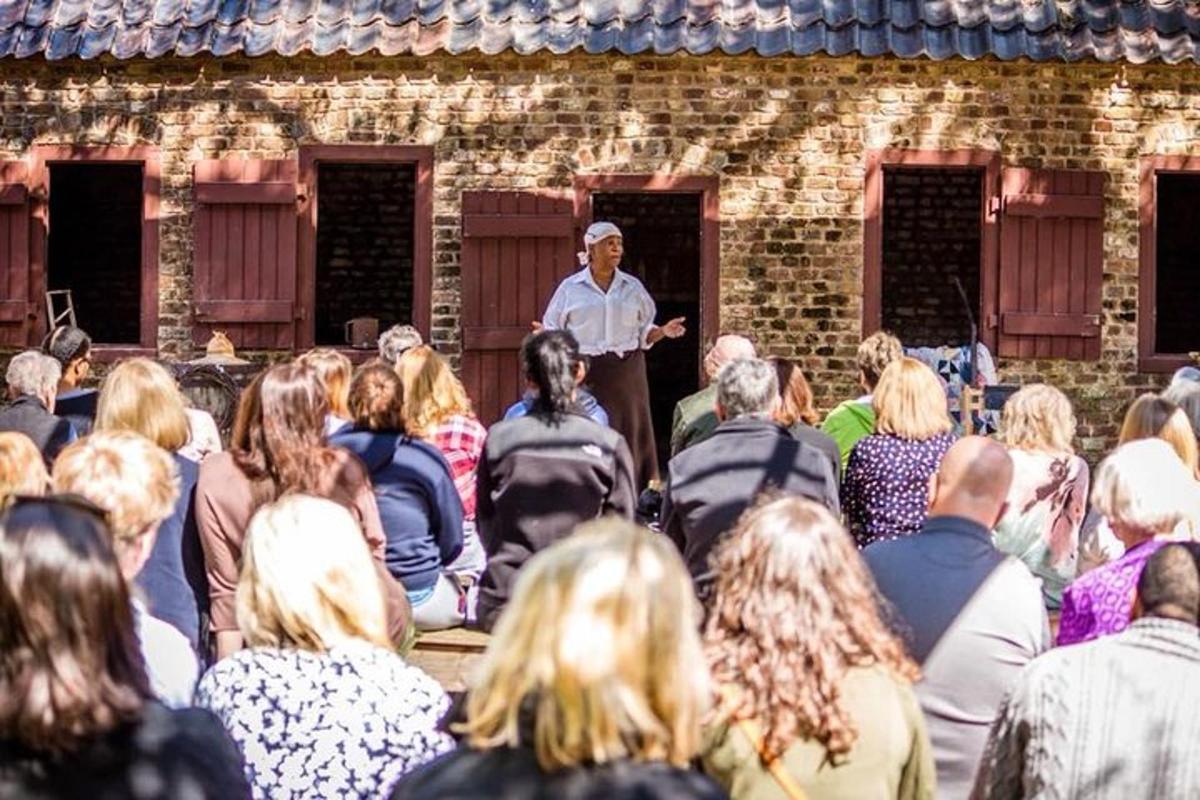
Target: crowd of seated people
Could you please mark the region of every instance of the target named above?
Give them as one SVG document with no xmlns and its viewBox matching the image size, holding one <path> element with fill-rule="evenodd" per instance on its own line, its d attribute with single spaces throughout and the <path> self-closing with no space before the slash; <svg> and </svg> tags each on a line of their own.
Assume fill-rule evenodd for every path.
<svg viewBox="0 0 1200 800">
<path fill-rule="evenodd" d="M 537 331 L 520 348 L 526 388 L 516 410 L 486 429 L 448 360 L 407 325 L 382 334 L 379 357 L 358 366 L 329 348 L 264 368 L 243 390 L 228 445 L 193 449 L 200 432 L 170 371 L 149 358 L 121 360 L 90 390 L 91 341 L 76 328 L 53 332 L 42 351 L 17 354 L 7 367 L 9 404 L 0 411 L 0 797 L 671 799 L 1174 797 L 1200 796 L 1200 694 L 1200 486 L 1197 465 L 1200 376 L 1183 371 L 1163 394 L 1137 397 L 1125 413 L 1117 446 L 1093 470 L 1075 451 L 1076 420 L 1069 397 L 1049 384 L 1028 384 L 1007 400 L 998 437 L 956 436 L 939 379 L 886 332 L 869 336 L 858 350 L 859 384 L 870 394 L 843 402 L 821 420 L 799 363 L 758 358 L 749 339 L 723 335 L 704 361 L 710 385 L 680 403 L 657 528 L 638 526 L 639 494 L 628 445 L 586 392 L 587 360 L 568 331 Z M 489 633 L 463 694 L 450 694 L 419 666 L 413 640 L 464 624 Z"/>
</svg>

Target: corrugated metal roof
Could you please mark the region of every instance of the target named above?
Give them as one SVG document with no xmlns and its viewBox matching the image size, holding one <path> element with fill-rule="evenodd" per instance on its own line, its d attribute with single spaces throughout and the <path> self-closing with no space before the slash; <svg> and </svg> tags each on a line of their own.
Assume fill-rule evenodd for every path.
<svg viewBox="0 0 1200 800">
<path fill-rule="evenodd" d="M 537 52 L 743 54 L 770 56 L 815 54 L 977 59 L 988 56 L 1009 60 L 1025 57 L 1036 61 L 1179 62 L 1200 60 L 1200 0 L 0 0 L 0 57 L 91 58 L 109 54 L 117 58 L 247 54 L 349 53 L 414 54 L 514 51 L 523 55 Z"/>
</svg>

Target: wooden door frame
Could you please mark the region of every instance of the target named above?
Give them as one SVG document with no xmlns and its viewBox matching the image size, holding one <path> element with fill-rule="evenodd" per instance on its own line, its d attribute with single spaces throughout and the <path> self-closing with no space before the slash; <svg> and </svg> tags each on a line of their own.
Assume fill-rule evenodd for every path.
<svg viewBox="0 0 1200 800">
<path fill-rule="evenodd" d="M 573 182 L 575 216 L 579 229 L 577 238 L 582 242 L 582 232 L 592 221 L 591 194 L 599 192 L 701 194 L 700 231 L 700 268 L 699 299 L 700 303 L 698 373 L 702 387 L 707 382 L 702 365 L 704 356 L 720 333 L 720 176 L 704 175 L 655 173 L 651 174 L 598 174 L 576 175 Z"/>
<path fill-rule="evenodd" d="M 866 336 L 882 328 L 883 214 L 883 172 L 893 167 L 982 170 L 981 193 L 980 291 L 979 307 L 975 309 L 980 341 L 994 354 L 997 348 L 999 280 L 999 238 L 1000 184 L 1002 161 L 1000 151 L 973 149 L 878 149 L 866 153 L 865 187 L 863 204 L 864 252 L 862 287 L 862 337 Z"/>
<path fill-rule="evenodd" d="M 322 163 L 410 163 L 416 165 L 416 179 L 414 203 L 413 280 L 413 324 L 428 342 L 431 334 L 432 291 L 433 179 L 434 148 L 430 146 L 408 145 L 301 145 L 299 149 L 299 179 L 301 184 L 298 211 L 297 264 L 297 301 L 307 318 L 300 323 L 296 334 L 297 348 L 308 349 L 315 345 L 315 278 L 316 260 L 318 167 Z M 358 355 L 363 351 L 347 351 Z"/>
<path fill-rule="evenodd" d="M 47 288 L 50 182 L 50 166 L 64 163 L 141 163 L 143 176 L 140 287 L 140 308 L 139 340 L 137 344 L 96 342 L 93 347 L 94 357 L 105 361 L 134 356 L 154 357 L 157 353 L 159 261 L 159 228 L 161 185 L 161 161 L 159 147 L 151 145 L 126 146 L 41 144 L 31 147 L 30 190 L 32 228 L 30 238 L 30 283 L 38 310 L 38 320 L 45 319 L 43 305 Z"/>
</svg>

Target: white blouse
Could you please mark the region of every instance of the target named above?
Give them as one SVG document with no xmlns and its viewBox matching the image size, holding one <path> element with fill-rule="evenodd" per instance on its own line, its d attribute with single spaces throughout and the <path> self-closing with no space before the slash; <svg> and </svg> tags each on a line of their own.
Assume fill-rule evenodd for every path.
<svg viewBox="0 0 1200 800">
<path fill-rule="evenodd" d="M 603 291 L 593 279 L 589 268 L 585 268 L 561 281 L 550 301 L 543 319 L 543 326 L 549 330 L 569 330 L 576 338 L 583 354 L 594 356 L 612 353 L 622 355 L 634 350 L 648 348 L 647 337 L 655 325 L 656 309 L 655 303 L 638 279 L 620 270 L 616 270 L 608 291 Z"/>
</svg>

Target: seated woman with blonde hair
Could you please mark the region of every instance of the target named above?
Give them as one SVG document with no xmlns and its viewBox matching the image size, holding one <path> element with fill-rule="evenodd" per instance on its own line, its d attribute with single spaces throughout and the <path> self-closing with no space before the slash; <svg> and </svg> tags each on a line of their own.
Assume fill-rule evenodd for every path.
<svg viewBox="0 0 1200 800">
<path fill-rule="evenodd" d="M 242 750 L 255 797 L 376 798 L 386 794 L 398 777 L 453 747 L 451 739 L 435 728 L 450 701 L 434 680 L 390 649 L 384 599 L 367 544 L 352 513 L 333 501 L 293 494 L 260 509 L 249 524 L 236 600 L 238 624 L 249 648 L 219 662 L 202 679 L 196 693 L 196 705 L 215 711 Z"/>
<path fill-rule="evenodd" d="M 766 501 L 746 513 L 715 555 L 717 573 L 716 594 L 704 635 L 706 655 L 722 701 L 709 720 L 705 736 L 704 769 L 737 798 L 929 798 L 934 795 L 935 767 L 922 713 L 912 687 L 920 672 L 879 616 L 874 581 L 841 524 L 822 506 L 804 498 L 786 497 Z"/>
<path fill-rule="evenodd" d="M 1092 505 L 1124 548 L 1124 554 L 1078 578 L 1064 590 L 1061 618 L 1056 642 L 1059 646 L 1085 641 L 1124 630 L 1129 624 L 1137 582 L 1145 562 L 1158 549 L 1171 540 L 1197 540 L 1200 529 L 1200 490 L 1190 470 L 1166 441 L 1156 438 L 1145 438 L 1120 445 L 1098 468 L 1092 494 Z"/>
<path fill-rule="evenodd" d="M 465 746 L 404 778 L 393 792 L 392 800 L 560 798 L 595 800 L 618 798 L 715 800 L 726 795 L 706 777 L 687 769 L 699 746 L 700 720 L 706 708 L 709 689 L 698 636 L 699 610 L 689 576 L 671 541 L 623 521 L 609 518 L 579 526 L 574 534 L 533 555 L 518 576 L 512 598 L 501 615 L 466 702 Z"/>
<path fill-rule="evenodd" d="M 29 437 L 22 433 L 10 431 L 0 433 L 0 506 L 14 495 L 37 496 L 45 494 L 50 482 L 50 478 L 40 451 Z"/>
<path fill-rule="evenodd" d="M 1013 479 L 1008 495 L 1006 512 L 994 530 L 994 543 L 999 550 L 1019 558 L 1042 583 L 1043 599 L 1048 610 L 1059 610 L 1063 588 L 1076 577 L 1081 529 L 1086 511 L 1089 476 L 1088 464 L 1074 453 L 1072 443 L 1077 426 L 1070 402 L 1060 390 L 1045 384 L 1030 384 L 1011 396 L 1004 407 L 1002 421 L 1003 437 L 1014 466 Z"/>
<path fill-rule="evenodd" d="M 348 357 L 331 348 L 316 348 L 305 353 L 297 359 L 298 363 L 305 365 L 314 371 L 324 387 L 328 396 L 329 410 L 326 416 L 324 430 L 327 437 L 352 424 L 352 419 L 348 404 L 348 399 L 353 370 L 353 365 Z"/>
<path fill-rule="evenodd" d="M 900 538 L 918 532 L 925 520 L 930 477 L 937 471 L 942 458 L 955 440 L 943 385 L 928 366 L 913 357 L 903 357 L 890 363 L 882 373 L 872 395 L 875 423 L 875 433 L 859 440 L 853 447 L 842 485 L 842 505 L 851 531 L 860 548 L 878 541 Z"/>
<path fill-rule="evenodd" d="M 1195 478 L 1200 467 L 1200 450 L 1187 413 L 1168 399 L 1148 392 L 1137 397 L 1125 414 L 1118 438 L 1118 446 L 1144 439 L 1159 439 L 1167 443 L 1178 458 Z M 1077 574 L 1081 576 L 1102 565 L 1118 559 L 1126 550 L 1121 538 L 1117 536 L 1094 504 L 1085 518 L 1080 536 L 1080 554 Z"/>
<path fill-rule="evenodd" d="M 449 571 L 471 582 L 478 580 L 486 565 L 486 554 L 477 532 L 476 519 L 476 484 L 477 468 L 484 449 L 487 432 L 474 413 L 464 387 L 443 357 L 427 345 L 419 345 L 404 352 L 398 360 L 397 371 L 404 384 L 404 419 L 409 434 L 427 441 L 439 450 L 449 465 L 464 511 L 462 552 L 448 567 Z"/>
<path fill-rule="evenodd" d="M 170 454 L 179 478 L 179 493 L 170 515 L 160 525 L 153 549 L 136 582 L 148 597 L 150 614 L 171 624 L 188 638 L 194 649 L 204 652 L 200 632 L 208 615 L 209 601 L 203 554 L 194 513 L 195 489 L 200 469 L 197 462 L 180 453 L 191 438 L 184 398 L 175 381 L 163 366 L 147 358 L 132 358 L 120 362 L 109 371 L 102 383 L 95 422 L 96 431 L 127 431 L 139 434 Z"/>
</svg>

